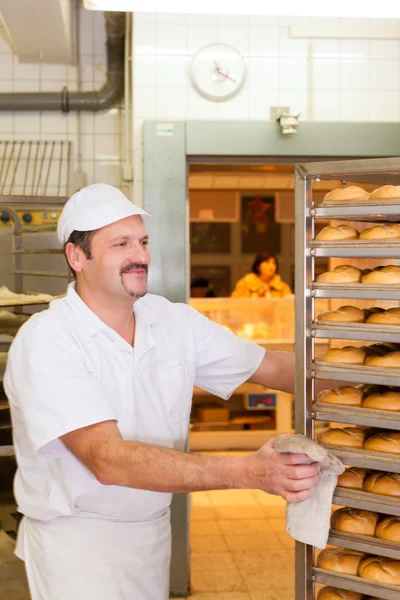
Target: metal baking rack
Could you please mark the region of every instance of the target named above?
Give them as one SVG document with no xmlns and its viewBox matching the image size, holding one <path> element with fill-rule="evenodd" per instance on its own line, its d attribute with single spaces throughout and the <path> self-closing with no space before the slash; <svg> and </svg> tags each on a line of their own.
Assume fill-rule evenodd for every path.
<svg viewBox="0 0 400 600">
<path fill-rule="evenodd" d="M 313 183 L 324 179 L 353 184 L 374 183 L 377 187 L 387 184 L 400 185 L 400 158 L 390 158 L 302 164 L 296 166 L 296 397 L 295 415 L 296 431 L 313 439 L 316 425 L 323 422 L 334 422 L 400 431 L 400 415 L 393 412 L 318 403 L 315 390 L 316 380 L 331 380 L 341 382 L 400 386 L 400 370 L 338 365 L 319 361 L 314 349 L 318 339 L 399 342 L 400 327 L 359 324 L 323 323 L 315 322 L 315 298 L 388 300 L 400 301 L 400 285 L 340 284 L 325 284 L 314 281 L 315 261 L 318 257 L 348 258 L 351 265 L 351 258 L 376 258 L 400 260 L 400 240 L 364 240 L 324 242 L 314 241 L 315 219 L 376 223 L 381 222 L 400 222 L 400 200 L 329 203 L 313 204 Z M 312 600 L 315 596 L 315 583 L 333 586 L 388 600 L 399 600 L 400 586 L 387 585 L 314 567 L 314 547 L 296 543 L 296 600 Z M 333 499 L 334 504 L 373 511 L 384 514 L 400 516 L 400 501 L 395 498 L 337 487 Z M 375 452 L 327 446 L 344 464 L 374 470 L 400 473 L 400 456 Z M 377 539 L 331 531 L 328 543 L 374 555 L 400 559 L 400 545 Z"/>
</svg>

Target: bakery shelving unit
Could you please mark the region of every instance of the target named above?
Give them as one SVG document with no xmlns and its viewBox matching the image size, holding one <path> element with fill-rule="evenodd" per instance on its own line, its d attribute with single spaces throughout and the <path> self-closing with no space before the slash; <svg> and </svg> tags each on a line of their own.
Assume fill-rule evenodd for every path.
<svg viewBox="0 0 400 600">
<path fill-rule="evenodd" d="M 344 183 L 350 182 L 359 185 L 371 183 L 377 187 L 387 184 L 400 185 L 400 158 L 389 158 L 302 164 L 296 166 L 296 387 L 295 422 L 296 432 L 304 434 L 313 439 L 318 422 L 335 422 L 400 431 L 400 415 L 378 410 L 317 404 L 315 393 L 316 380 L 330 380 L 342 382 L 400 386 L 400 370 L 380 369 L 323 364 L 316 359 L 315 346 L 317 340 L 352 340 L 390 342 L 399 342 L 400 328 L 393 327 L 358 325 L 349 326 L 338 324 L 322 325 L 314 322 L 315 299 L 400 300 L 400 285 L 377 286 L 358 284 L 322 284 L 314 281 L 315 259 L 320 257 L 359 259 L 371 258 L 400 260 L 400 241 L 364 242 L 359 240 L 342 242 L 314 242 L 315 221 L 319 219 L 367 222 L 400 222 L 400 199 L 389 201 L 367 201 L 316 205 L 313 201 L 313 183 L 326 179 Z M 315 596 L 315 583 L 329 585 L 387 600 L 399 600 L 400 586 L 387 585 L 348 575 L 344 575 L 314 566 L 314 547 L 296 543 L 296 600 L 312 600 Z M 338 487 L 335 492 L 333 502 L 338 505 L 400 516 L 400 506 L 398 499 Z M 400 474 L 400 456 L 380 453 L 332 447 L 328 448 L 347 465 Z M 372 538 L 331 531 L 328 543 L 350 549 L 354 549 L 378 556 L 400 559 L 400 545 Z"/>
</svg>

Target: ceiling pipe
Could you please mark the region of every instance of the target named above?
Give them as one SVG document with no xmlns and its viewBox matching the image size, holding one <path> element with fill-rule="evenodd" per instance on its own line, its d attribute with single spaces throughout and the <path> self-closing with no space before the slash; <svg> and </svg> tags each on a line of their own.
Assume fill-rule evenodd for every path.
<svg viewBox="0 0 400 600">
<path fill-rule="evenodd" d="M 100 111 L 110 107 L 120 100 L 124 92 L 124 53 L 125 31 L 125 13 L 115 12 L 106 12 L 105 16 L 107 63 L 107 80 L 101 89 L 97 91 L 78 92 L 70 92 L 66 86 L 60 92 L 40 93 L 13 93 L 0 93 L 0 111 L 61 111 L 65 113 L 72 111 Z"/>
</svg>

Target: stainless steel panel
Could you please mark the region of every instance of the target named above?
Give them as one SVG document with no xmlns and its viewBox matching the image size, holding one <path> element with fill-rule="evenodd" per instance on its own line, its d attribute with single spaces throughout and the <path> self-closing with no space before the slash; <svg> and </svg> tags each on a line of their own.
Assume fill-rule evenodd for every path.
<svg viewBox="0 0 400 600">
<path fill-rule="evenodd" d="M 383 385 L 400 386 L 400 372 L 395 370 L 392 371 L 380 369 L 373 369 L 352 367 L 344 368 L 337 367 L 319 366 L 314 363 L 312 374 L 315 378 L 320 379 L 339 381 L 344 381 L 354 383 L 367 383 L 379 385 Z"/>
<path fill-rule="evenodd" d="M 374 470 L 400 474 L 400 456 L 391 454 L 372 452 L 364 450 L 354 450 L 331 446 L 324 444 L 320 444 L 328 449 L 330 453 L 336 456 L 346 465 Z"/>
<path fill-rule="evenodd" d="M 338 588 L 342 588 L 364 594 L 370 597 L 378 597 L 384 600 L 399 600 L 400 594 L 400 587 L 372 582 L 361 578 L 348 575 L 340 575 L 333 572 L 317 568 L 313 568 L 313 576 L 316 582 L 331 586 Z"/>
<path fill-rule="evenodd" d="M 327 339 L 352 340 L 360 340 L 371 341 L 375 340 L 383 342 L 399 342 L 400 336 L 400 327 L 393 326 L 384 330 L 384 327 L 380 328 L 376 326 L 370 326 L 366 324 L 355 327 L 319 325 L 314 325 L 311 332 L 312 336 L 316 338 Z"/>
<path fill-rule="evenodd" d="M 318 177 L 332 175 L 338 179 L 344 179 L 347 175 L 353 181 L 358 181 L 356 176 L 365 174 L 369 177 L 368 181 L 374 182 L 374 176 L 381 173 L 385 179 L 386 183 L 397 185 L 400 180 L 400 158 L 375 158 L 355 160 L 350 160 L 309 163 L 301 166 L 306 170 L 308 175 Z M 398 153 L 398 145 L 397 148 L 394 154 Z"/>
<path fill-rule="evenodd" d="M 398 205 L 378 205 L 351 206 L 341 207 L 336 206 L 328 207 L 320 207 L 313 209 L 313 215 L 315 218 L 334 219 L 347 219 L 371 222 L 390 221 L 398 221 L 399 211 Z"/>
<path fill-rule="evenodd" d="M 328 543 L 337 546 L 349 549 L 358 550 L 366 553 L 398 560 L 400 560 L 400 543 L 388 542 L 373 537 L 360 535 L 350 534 L 339 531 L 331 530 L 329 536 Z"/>
<path fill-rule="evenodd" d="M 392 259 L 396 260 L 400 258 L 400 245 L 388 245 L 384 246 L 370 245 L 364 248 L 360 245 L 356 246 L 345 246 L 339 247 L 335 245 L 316 246 L 316 244 L 312 246 L 311 252 L 312 256 L 319 257 L 360 258 L 379 258 Z"/>
<path fill-rule="evenodd" d="M 345 506 L 358 509 L 373 511 L 389 515 L 400 516 L 400 503 L 398 498 L 391 497 L 355 490 L 337 487 L 334 494 L 333 501 L 334 504 Z"/>
<path fill-rule="evenodd" d="M 322 288 L 317 285 L 315 283 L 311 292 L 311 296 L 315 298 L 328 298 L 359 299 L 363 300 L 367 299 L 378 300 L 400 300 L 400 291 L 387 291 L 383 288 L 379 288 L 371 286 L 361 286 L 358 288 L 343 287 L 339 288 Z"/>
<path fill-rule="evenodd" d="M 396 430 L 400 430 L 400 414 L 389 411 L 337 406 L 319 403 L 314 403 L 312 409 L 316 420 L 329 421 L 374 427 Z"/>
</svg>

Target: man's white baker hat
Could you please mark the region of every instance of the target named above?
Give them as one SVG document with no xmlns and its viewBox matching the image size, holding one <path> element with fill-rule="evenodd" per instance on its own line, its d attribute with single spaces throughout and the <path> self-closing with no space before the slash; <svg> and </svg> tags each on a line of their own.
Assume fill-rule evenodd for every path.
<svg viewBox="0 0 400 600">
<path fill-rule="evenodd" d="M 150 218 L 149 214 L 129 201 L 123 193 L 115 187 L 102 183 L 97 184 L 93 184 L 83 188 L 74 194 L 66 203 L 58 222 L 57 231 L 57 235 L 59 242 L 63 245 L 67 242 L 70 236 L 73 231 L 92 231 L 113 223 L 127 217 L 135 215 L 140 215 L 144 220 Z"/>
</svg>

